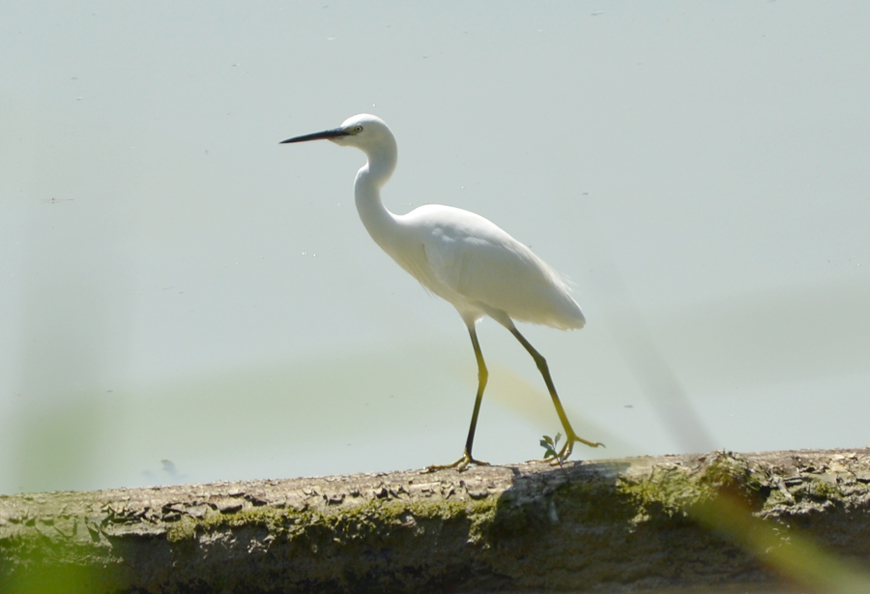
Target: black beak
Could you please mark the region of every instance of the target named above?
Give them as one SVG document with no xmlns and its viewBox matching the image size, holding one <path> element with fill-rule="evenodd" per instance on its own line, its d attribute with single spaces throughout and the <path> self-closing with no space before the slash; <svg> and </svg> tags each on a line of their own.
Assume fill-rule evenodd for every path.
<svg viewBox="0 0 870 594">
<path fill-rule="evenodd" d="M 348 132 L 340 128 L 330 130 L 294 137 L 280 142 L 280 144 L 301 142 L 314 140 L 335 138 L 348 135 Z"/>
</svg>

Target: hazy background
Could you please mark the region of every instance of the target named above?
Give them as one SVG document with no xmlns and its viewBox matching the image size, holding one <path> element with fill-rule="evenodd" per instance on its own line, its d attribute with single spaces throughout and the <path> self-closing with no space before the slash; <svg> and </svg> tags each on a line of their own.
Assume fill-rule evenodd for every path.
<svg viewBox="0 0 870 594">
<path fill-rule="evenodd" d="M 430 297 L 370 241 L 352 205 L 352 181 L 365 156 L 326 142 L 279 147 L 286 137 L 332 128 L 354 113 L 373 112 L 390 123 L 400 146 L 399 168 L 383 197 L 397 213 L 431 201 L 461 206 L 492 219 L 570 278 L 589 324 L 573 334 L 525 325 L 520 329 L 545 356 L 577 432 L 608 449 L 575 448 L 576 459 L 725 448 L 738 451 L 867 446 L 870 396 L 870 7 L 867 3 L 739 2 L 356 3 L 328 0 L 317 3 L 32 2 L 2 4 L 0 19 L 0 493 L 392 470 L 452 461 L 462 452 L 477 380 L 467 331 L 450 305 Z M 539 438 L 561 430 L 533 361 L 502 327 L 484 319 L 479 335 L 491 372 L 474 454 L 497 464 L 542 456 Z"/>
</svg>

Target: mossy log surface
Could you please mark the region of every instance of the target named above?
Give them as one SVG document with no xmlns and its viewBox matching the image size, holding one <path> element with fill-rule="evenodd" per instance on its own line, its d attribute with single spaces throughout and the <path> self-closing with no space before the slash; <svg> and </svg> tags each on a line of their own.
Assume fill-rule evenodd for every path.
<svg viewBox="0 0 870 594">
<path fill-rule="evenodd" d="M 430 472 L 419 471 L 314 478 L 220 483 L 83 492 L 40 493 L 0 497 L 0 591 L 84 591 L 117 592 L 350 592 L 639 591 L 656 587 L 769 582 L 777 577 L 767 556 L 803 537 L 859 569 L 870 565 L 870 449 L 737 454 L 719 451 L 708 454 L 567 463 L 562 467 L 536 463 Z M 777 540 L 756 551 L 728 527 L 741 522 L 720 515 L 745 512 L 751 521 L 773 529 Z M 740 503 L 735 513 L 714 510 L 712 524 L 700 510 L 723 494 Z"/>
</svg>

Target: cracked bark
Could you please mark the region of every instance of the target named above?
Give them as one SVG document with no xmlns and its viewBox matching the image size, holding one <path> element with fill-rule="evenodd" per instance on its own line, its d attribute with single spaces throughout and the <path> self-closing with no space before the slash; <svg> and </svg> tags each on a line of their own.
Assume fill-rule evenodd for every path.
<svg viewBox="0 0 870 594">
<path fill-rule="evenodd" d="M 870 449 L 649 457 L 565 464 L 562 468 L 536 463 L 433 472 L 415 471 L 316 478 L 219 483 L 83 492 L 39 493 L 0 497 L 0 592 L 11 591 L 188 592 L 354 592 L 633 591 L 660 587 L 768 583 L 784 578 L 829 591 L 870 591 L 863 573 L 870 564 Z M 817 570 L 803 558 L 831 559 Z M 847 577 L 839 583 L 823 582 L 829 573 Z"/>
</svg>

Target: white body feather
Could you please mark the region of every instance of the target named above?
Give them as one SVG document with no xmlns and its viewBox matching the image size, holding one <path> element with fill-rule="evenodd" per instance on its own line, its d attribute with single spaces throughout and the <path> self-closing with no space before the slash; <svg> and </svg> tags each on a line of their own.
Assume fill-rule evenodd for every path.
<svg viewBox="0 0 870 594">
<path fill-rule="evenodd" d="M 582 328 L 585 320 L 579 306 L 570 295 L 567 287 L 558 274 L 528 248 L 490 221 L 469 211 L 442 205 L 425 205 L 403 216 L 395 216 L 396 224 L 409 243 L 417 243 L 420 248 L 388 253 L 429 290 L 453 304 L 466 322 L 476 320 L 486 314 L 502 322 L 505 315 L 514 320 L 542 324 L 561 329 Z"/>
</svg>

